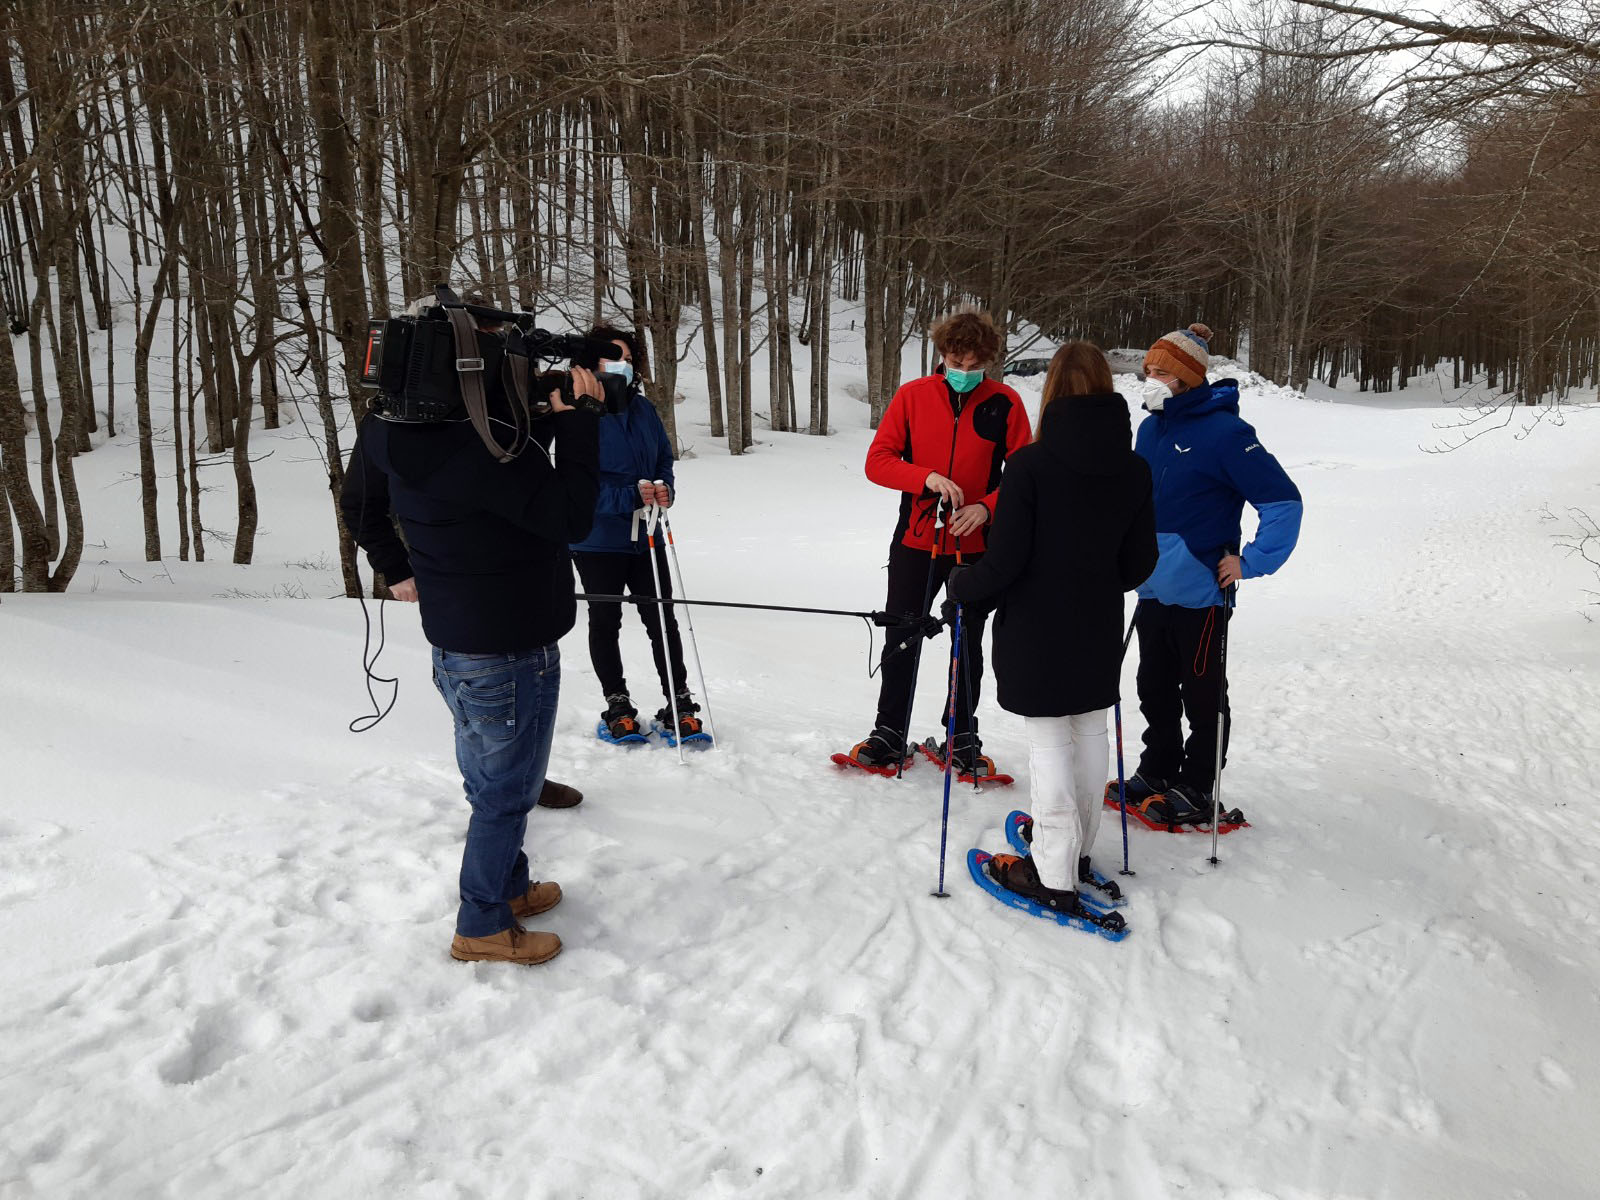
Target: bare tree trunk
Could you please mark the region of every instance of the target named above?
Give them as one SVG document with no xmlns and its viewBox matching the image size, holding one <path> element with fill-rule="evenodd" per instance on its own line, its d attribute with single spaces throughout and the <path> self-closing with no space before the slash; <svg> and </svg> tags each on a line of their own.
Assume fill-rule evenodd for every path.
<svg viewBox="0 0 1600 1200">
<path fill-rule="evenodd" d="M 340 443 L 338 422 L 330 391 L 330 372 L 319 327 L 311 306 L 302 257 L 297 243 L 292 251 L 296 300 L 306 338 L 307 354 L 311 366 L 315 399 L 322 426 L 322 439 L 333 516 L 338 534 L 341 570 L 346 596 L 354 599 L 362 595 L 354 541 L 345 525 L 339 503 L 346 473 Z"/>
<path fill-rule="evenodd" d="M 107 385 L 106 408 L 106 433 L 108 438 L 116 437 L 115 403 L 116 393 L 114 345 L 115 325 L 108 308 L 100 327 L 106 332 L 106 377 Z M 102 272 L 109 284 L 110 277 L 103 222 L 100 223 Z M 136 261 L 133 268 L 136 274 L 137 268 Z"/>
<path fill-rule="evenodd" d="M 182 305 L 174 298 L 171 326 L 172 368 L 172 423 L 177 515 L 179 531 L 179 559 L 188 562 L 190 554 L 190 525 L 188 507 L 188 488 L 186 482 L 184 443 L 181 402 L 182 396 L 180 363 L 180 326 Z"/>
<path fill-rule="evenodd" d="M 167 229 L 161 264 L 152 287 L 149 310 L 144 314 L 136 340 L 134 366 L 134 379 L 145 559 L 151 562 L 159 561 L 161 557 L 156 469 L 152 427 L 149 374 L 149 358 L 168 284 L 175 272 L 178 241 L 173 230 Z M 176 377 L 176 357 L 173 370 Z"/>
<path fill-rule="evenodd" d="M 730 314 L 738 310 L 739 256 L 739 239 L 735 229 L 735 198 L 730 171 L 720 166 L 711 192 L 716 233 L 719 240 L 719 263 L 723 317 L 723 393 L 725 397 L 728 446 L 730 454 L 741 455 L 749 442 L 743 422 L 747 405 L 741 391 L 741 366 L 737 349 L 737 334 Z"/>
<path fill-rule="evenodd" d="M 593 262 L 591 289 L 591 316 L 596 326 L 604 320 L 605 301 L 609 287 L 609 247 L 611 243 L 613 222 L 611 212 L 609 172 L 605 168 L 603 132 L 605 111 L 600 97 L 593 97 L 588 107 L 588 126 L 590 153 L 589 169 L 591 186 L 589 190 L 591 250 Z"/>
<path fill-rule="evenodd" d="M 378 69 L 377 39 L 373 32 L 375 17 L 372 0 L 360 0 L 359 14 L 362 23 L 357 51 L 346 56 L 361 119 L 362 136 L 359 141 L 359 188 L 362 218 L 362 235 L 367 273 L 367 292 L 373 313 L 388 314 L 389 307 L 387 262 L 383 236 L 386 225 L 381 204 L 388 187 L 384 175 L 384 147 L 377 75 Z"/>
<path fill-rule="evenodd" d="M 359 382 L 366 339 L 367 305 L 363 290 L 361 252 L 356 221 L 357 197 L 355 170 L 338 87 L 341 54 L 332 5 L 314 4 L 310 6 L 307 40 L 308 63 L 307 98 L 316 135 L 320 184 L 319 205 L 325 257 L 326 289 L 332 308 L 334 332 L 342 349 L 347 402 L 357 425 L 361 419 L 361 388 Z M 429 226 L 420 271 L 430 285 L 447 277 L 449 264 L 436 262 L 440 254 L 435 226 L 436 213 L 430 205 L 428 212 L 413 212 L 413 220 Z M 426 171 L 426 165 L 413 162 L 412 171 Z"/>
<path fill-rule="evenodd" d="M 16 544 L 11 515 L 11 507 L 7 486 L 3 451 L 0 451 L 0 593 L 10 593 L 16 591 Z"/>
<path fill-rule="evenodd" d="M 712 437 L 724 437 L 726 432 L 716 328 L 716 315 L 712 295 L 709 262 L 704 226 L 705 203 L 704 174 L 704 157 L 697 140 L 693 110 L 685 98 L 683 112 L 688 216 L 691 239 L 690 250 L 694 280 L 700 310 L 702 340 L 708 395 L 709 418 Z"/>
<path fill-rule="evenodd" d="M 195 404 L 197 394 L 193 374 L 196 319 L 196 305 L 191 291 L 188 301 L 185 344 L 183 357 L 187 413 L 188 461 L 190 500 L 190 518 L 195 562 L 205 562 L 203 523 L 201 519 L 200 500 L 201 491 L 198 476 L 198 444 L 196 435 Z"/>
<path fill-rule="evenodd" d="M 738 338 L 741 418 L 740 423 L 743 439 L 743 450 L 753 445 L 753 400 L 752 341 L 755 240 L 760 224 L 753 185 L 747 178 L 741 191 L 741 213 L 743 220 L 739 238 L 740 265 L 739 272 L 739 301 Z"/>
<path fill-rule="evenodd" d="M 784 431 L 794 431 L 797 427 L 792 352 L 792 332 L 790 315 L 791 285 L 789 273 L 790 243 L 786 234 L 790 202 L 788 181 L 789 161 L 786 137 L 783 158 L 770 225 L 771 253 L 774 271 L 769 287 L 769 354 L 775 364 L 776 383 L 776 402 Z"/>
<path fill-rule="evenodd" d="M 29 483 L 25 416 L 11 335 L 0 330 L 0 485 L 4 490 L 9 510 L 3 517 L 9 541 L 13 514 L 21 550 L 22 590 L 29 592 L 46 591 L 49 564 L 52 553 L 52 538 L 46 527 L 44 512 Z M 0 590 L 13 590 L 14 554 L 13 550 L 0 579 Z M 8 316 L 0 311 L 0 321 Z"/>
<path fill-rule="evenodd" d="M 829 202 L 821 197 L 830 174 L 825 164 L 816 205 L 816 223 L 813 235 L 810 289 L 811 336 L 810 415 L 808 434 L 826 436 L 829 431 L 829 373 L 831 298 L 831 262 L 834 249 L 834 220 Z"/>
<path fill-rule="evenodd" d="M 47 563 L 55 559 L 60 549 L 59 509 L 56 484 L 55 449 L 52 420 L 43 381 L 43 360 L 44 318 L 50 306 L 49 288 L 42 283 L 36 291 L 32 311 L 29 341 L 31 386 L 39 446 L 40 485 L 41 505 L 47 542 Z"/>
</svg>

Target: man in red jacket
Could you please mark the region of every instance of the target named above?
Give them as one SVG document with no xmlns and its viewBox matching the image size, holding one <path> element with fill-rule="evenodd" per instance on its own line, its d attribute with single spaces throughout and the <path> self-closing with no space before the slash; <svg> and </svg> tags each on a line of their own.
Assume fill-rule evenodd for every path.
<svg viewBox="0 0 1600 1200">
<path fill-rule="evenodd" d="M 984 529 L 992 518 L 1004 460 L 1031 438 L 1029 421 L 1017 392 L 983 374 L 999 357 L 1001 335 L 988 315 L 969 311 L 946 316 L 931 332 L 944 371 L 906 383 L 897 390 L 881 422 L 866 458 L 866 475 L 873 483 L 902 492 L 899 517 L 889 552 L 886 611 L 929 614 L 933 599 L 957 562 L 978 562 L 984 549 Z M 902 652 L 883 661 L 875 729 L 848 754 L 857 766 L 890 775 L 910 752 L 906 740 L 915 669 L 913 654 Z M 993 762 L 982 755 L 974 711 L 981 690 L 983 615 L 969 614 L 963 630 L 962 672 L 956 687 L 954 766 L 964 775 L 994 775 Z"/>
</svg>

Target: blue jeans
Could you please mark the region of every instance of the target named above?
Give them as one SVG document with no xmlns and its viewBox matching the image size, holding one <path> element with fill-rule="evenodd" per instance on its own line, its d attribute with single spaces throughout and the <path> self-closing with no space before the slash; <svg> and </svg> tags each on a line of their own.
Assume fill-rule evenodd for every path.
<svg viewBox="0 0 1600 1200">
<path fill-rule="evenodd" d="M 555 644 L 514 654 L 461 654 L 433 647 L 433 679 L 454 718 L 456 755 L 471 810 L 462 862 L 457 933 L 469 937 L 491 936 L 514 925 L 508 903 L 530 887 L 529 865 L 523 846 L 528 813 L 536 802 L 546 774 L 555 724 L 560 677 L 559 650 Z"/>
</svg>

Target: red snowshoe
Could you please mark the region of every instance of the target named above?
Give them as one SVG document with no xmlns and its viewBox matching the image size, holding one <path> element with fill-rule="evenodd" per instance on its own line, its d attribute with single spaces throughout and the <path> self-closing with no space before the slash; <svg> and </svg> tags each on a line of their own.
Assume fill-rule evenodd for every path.
<svg viewBox="0 0 1600 1200">
<path fill-rule="evenodd" d="M 958 737 L 958 745 L 953 765 L 959 782 L 977 785 L 1008 786 L 1014 783 L 1014 778 L 1010 775 L 997 772 L 993 759 L 981 753 L 981 746 L 963 748 Z M 946 759 L 944 743 L 928 738 L 917 747 L 942 772 L 945 768 Z"/>
<path fill-rule="evenodd" d="M 868 738 L 858 743 L 847 753 L 836 753 L 830 756 L 830 761 L 842 768 L 859 770 L 879 776 L 893 777 L 902 770 L 909 770 L 914 762 L 913 756 L 896 747 L 904 745 L 900 738 L 888 736 L 882 730 L 875 730 Z"/>
<path fill-rule="evenodd" d="M 1151 829 L 1174 833 L 1211 833 L 1212 806 L 1209 798 L 1181 784 L 1174 784 L 1164 791 L 1145 795 L 1137 799 L 1130 793 L 1127 805 L 1128 816 Z M 1237 808 L 1222 811 L 1217 829 L 1218 834 L 1226 834 L 1250 826 L 1241 811 Z M 1121 810 L 1117 780 L 1110 780 L 1106 787 L 1104 802 L 1107 807 Z"/>
</svg>

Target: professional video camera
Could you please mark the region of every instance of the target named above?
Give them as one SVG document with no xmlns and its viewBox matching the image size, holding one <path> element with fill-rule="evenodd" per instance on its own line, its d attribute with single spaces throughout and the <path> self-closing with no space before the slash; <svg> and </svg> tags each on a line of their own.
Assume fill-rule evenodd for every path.
<svg viewBox="0 0 1600 1200">
<path fill-rule="evenodd" d="M 556 390 L 567 405 L 599 411 L 619 408 L 627 403 L 628 385 L 621 376 L 599 373 L 605 403 L 575 393 L 570 370 L 534 370 L 534 364 L 572 360 L 597 368 L 601 359 L 620 356 L 615 344 L 574 334 L 557 334 L 535 327 L 532 316 L 460 301 L 448 287 L 438 285 L 434 300 L 405 315 L 370 322 L 367 348 L 360 382 L 376 392 L 368 404 L 377 417 L 401 423 L 434 423 L 469 419 L 492 454 L 502 462 L 518 456 L 532 438 L 532 421 L 551 413 L 549 394 Z M 498 386 L 507 400 L 516 434 L 511 447 L 501 446 L 489 428 L 488 388 Z"/>
</svg>

